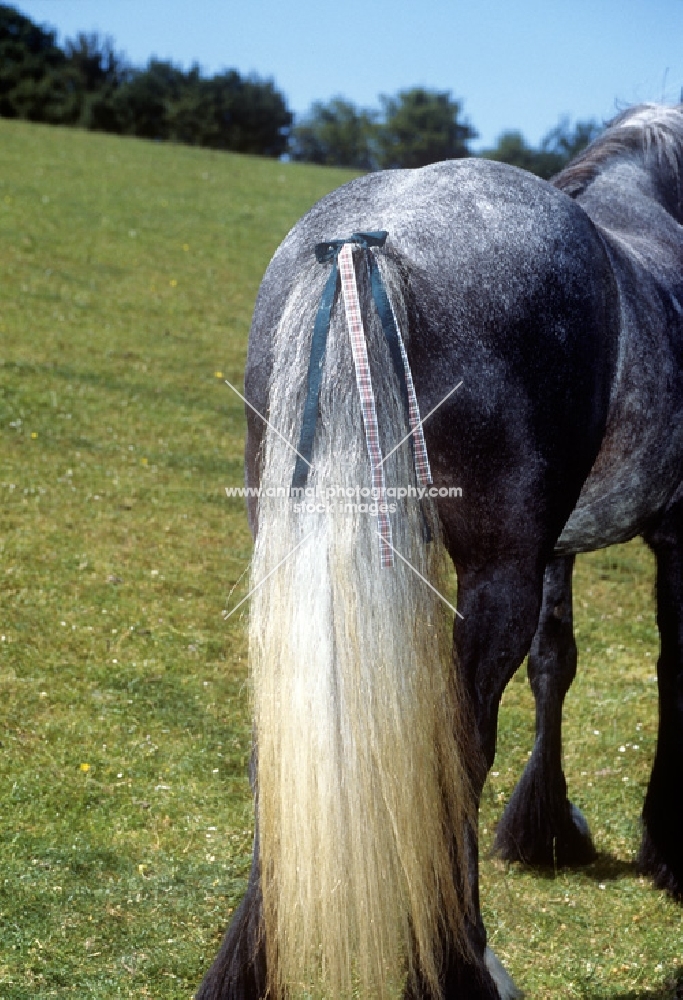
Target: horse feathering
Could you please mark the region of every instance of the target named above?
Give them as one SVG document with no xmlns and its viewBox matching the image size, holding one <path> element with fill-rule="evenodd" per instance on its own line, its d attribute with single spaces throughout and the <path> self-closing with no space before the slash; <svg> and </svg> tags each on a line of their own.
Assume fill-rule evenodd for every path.
<svg viewBox="0 0 683 1000">
<path fill-rule="evenodd" d="M 475 822 L 461 742 L 466 728 L 449 646 L 443 603 L 401 559 L 391 569 L 380 569 L 375 516 L 345 508 L 346 502 L 337 498 L 334 511 L 295 513 L 290 501 L 261 502 L 252 574 L 254 585 L 264 581 L 253 597 L 250 625 L 250 654 L 257 748 L 257 808 L 267 961 L 272 994 L 302 989 L 341 998 L 358 985 L 363 996 L 384 996 L 411 961 L 438 994 L 441 940 L 451 935 L 467 950 L 463 921 L 469 904 L 463 873 L 466 828 Z M 298 441 L 312 326 L 326 272 L 318 265 L 298 277 L 276 332 L 268 430 L 265 441 L 262 488 L 290 486 L 295 455 L 283 440 Z M 353 487 L 371 482 L 343 304 L 336 300 L 325 359 L 310 486 Z M 403 405 L 378 320 L 371 307 L 367 275 L 360 273 L 359 285 L 385 455 L 407 433 Z M 424 516 L 418 504 L 403 502 L 393 517 L 394 545 L 422 576 L 437 582 L 443 569 L 442 547 L 435 541 L 426 545 Z M 387 482 L 415 483 L 410 447 L 404 444 L 387 463 Z M 406 326 L 398 279 L 383 259 L 382 267 L 404 330 Z M 434 511 L 426 511 L 435 537 L 438 530 Z"/>
</svg>

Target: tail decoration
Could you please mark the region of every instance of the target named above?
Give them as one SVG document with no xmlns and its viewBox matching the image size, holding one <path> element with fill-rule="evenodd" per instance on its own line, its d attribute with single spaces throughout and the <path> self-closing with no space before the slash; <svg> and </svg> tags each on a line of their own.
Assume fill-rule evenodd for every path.
<svg viewBox="0 0 683 1000">
<path fill-rule="evenodd" d="M 313 335 L 307 382 L 307 393 L 297 458 L 292 484 L 294 488 L 304 487 L 307 480 L 315 430 L 322 366 L 338 280 L 340 274 L 348 328 L 372 474 L 373 490 L 383 499 L 386 491 L 384 464 L 379 439 L 377 415 L 353 260 L 352 246 L 356 244 L 365 249 L 383 246 L 388 235 L 386 231 L 357 233 L 346 239 L 330 241 L 316 245 L 316 258 L 321 263 L 332 261 L 333 265 L 321 299 Z M 387 342 L 408 417 L 418 487 L 429 486 L 432 481 L 418 404 L 408 358 L 394 311 L 388 298 L 376 259 L 371 252 L 369 259 L 372 294 Z M 391 525 L 387 512 L 380 510 L 377 515 L 381 566 L 393 567 L 393 555 Z"/>
<path fill-rule="evenodd" d="M 449 630 L 442 603 L 423 580 L 439 583 L 445 568 L 435 512 L 406 497 L 397 504 L 392 543 L 403 558 L 379 573 L 374 558 L 382 497 L 361 502 L 379 489 L 374 473 L 379 455 L 387 482 L 412 486 L 430 474 L 425 452 L 396 446 L 420 420 L 416 402 L 407 421 L 405 399 L 411 395 L 402 341 L 396 340 L 404 381 L 399 374 L 374 294 L 373 269 L 389 291 L 394 328 L 408 329 L 401 274 L 389 255 L 374 257 L 387 235 L 360 234 L 325 246 L 334 266 L 323 291 L 321 270 L 316 263 L 297 277 L 275 334 L 269 420 L 264 449 L 258 534 L 254 552 L 250 647 L 257 754 L 257 811 L 267 959 L 272 995 L 296 994 L 383 997 L 408 973 L 420 972 L 436 993 L 444 939 L 466 948 L 464 924 L 469 904 L 466 885 L 464 832 L 473 818 L 463 742 L 467 724 L 451 660 Z M 358 368 L 344 319 L 355 313 L 361 302 L 366 350 Z M 378 390 L 366 424 L 367 407 L 355 388 L 371 371 Z M 370 265 L 348 275 L 354 250 Z M 301 497 L 277 502 L 292 482 Z M 433 532 L 434 544 L 424 545 L 424 516 Z M 344 296 L 336 297 L 338 255 Z M 299 441 L 297 467 L 288 441 Z"/>
</svg>

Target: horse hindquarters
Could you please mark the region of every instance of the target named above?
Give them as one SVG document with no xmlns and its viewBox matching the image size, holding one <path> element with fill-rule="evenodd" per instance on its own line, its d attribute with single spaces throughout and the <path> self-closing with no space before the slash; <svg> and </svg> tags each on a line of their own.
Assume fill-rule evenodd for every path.
<svg viewBox="0 0 683 1000">
<path fill-rule="evenodd" d="M 671 507 L 655 528 L 646 532 L 644 537 L 656 556 L 656 573 L 657 620 L 660 633 L 660 654 L 657 667 L 659 694 L 659 727 L 656 755 L 643 809 L 643 837 L 638 862 L 642 871 L 653 876 L 656 885 L 668 891 L 677 899 L 683 900 L 683 498 Z"/>
<path fill-rule="evenodd" d="M 274 509 L 261 502 L 253 582 L 262 582 L 252 606 L 251 647 L 259 753 L 258 800 L 268 988 L 278 994 L 290 983 L 321 983 L 337 996 L 360 978 L 363 994 L 378 992 L 410 962 L 409 995 L 486 1000 L 512 992 L 486 949 L 477 896 L 477 842 L 474 809 L 485 776 L 475 750 L 458 746 L 464 727 L 448 658 L 441 656 L 439 602 L 404 562 L 381 570 L 374 518 Z M 465 498 L 438 512 L 459 577 L 458 599 L 467 618 L 455 627 L 455 645 L 488 767 L 493 759 L 498 704 L 503 688 L 527 651 L 538 619 L 544 568 L 600 445 L 610 362 L 601 353 L 605 303 L 604 252 L 584 213 L 565 197 L 516 171 L 483 163 L 364 178 L 317 207 L 272 263 L 260 294 L 250 344 L 251 376 L 263 391 L 259 406 L 286 441 L 298 441 L 312 326 L 325 277 L 313 262 L 312 245 L 330 228 L 329 206 L 349 228 L 369 228 L 367 219 L 342 212 L 344 200 L 368 196 L 373 218 L 400 233 L 400 246 L 386 256 L 393 303 L 410 336 L 408 351 L 423 414 L 435 409 L 424 430 L 438 484 L 455 486 L 461 474 Z M 371 482 L 357 391 L 338 304 L 325 359 L 311 485 L 365 486 Z M 367 327 L 384 454 L 406 434 L 401 395 L 375 319 Z M 424 524 L 418 505 L 406 502 L 392 517 L 395 548 L 429 580 L 438 561 L 424 541 Z M 276 432 L 266 432 L 261 485 L 289 486 L 295 458 Z M 409 448 L 402 448 L 387 462 L 387 483 L 414 483 Z M 484 234 L 474 194 L 501 218 Z M 556 248 L 581 242 L 566 276 Z M 247 445 L 249 485 L 256 485 L 259 446 Z M 275 328 L 271 378 L 260 377 Z M 411 195 L 407 213 L 396 203 L 395 190 Z M 287 262 L 296 261 L 296 285 L 290 289 Z M 401 300 L 401 275 L 406 275 L 406 307 Z"/>
</svg>

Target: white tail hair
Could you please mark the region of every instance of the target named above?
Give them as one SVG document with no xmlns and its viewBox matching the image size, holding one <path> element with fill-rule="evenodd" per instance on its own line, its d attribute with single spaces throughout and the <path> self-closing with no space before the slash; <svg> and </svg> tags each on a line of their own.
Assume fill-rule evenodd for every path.
<svg viewBox="0 0 683 1000">
<path fill-rule="evenodd" d="M 372 502 L 356 495 L 332 500 L 331 511 L 319 497 L 297 510 L 292 501 L 261 499 L 253 565 L 250 643 L 257 757 L 257 809 L 267 962 L 273 995 L 301 991 L 338 998 L 358 987 L 361 995 L 382 997 L 408 973 L 418 971 L 437 992 L 444 939 L 466 950 L 464 925 L 468 902 L 464 839 L 474 811 L 464 759 L 464 711 L 452 660 L 444 605 L 419 576 L 438 584 L 445 564 L 434 511 L 426 510 L 434 540 L 425 541 L 425 514 L 416 501 L 402 501 L 392 516 L 393 544 L 408 562 L 380 569 L 376 518 L 361 506 Z M 263 453 L 262 488 L 290 486 L 296 456 L 279 435 L 296 444 L 300 427 L 312 328 L 326 270 L 318 264 L 296 281 L 275 334 L 269 418 Z M 336 300 L 323 369 L 318 421 L 309 486 L 366 487 L 371 479 L 342 301 Z M 362 256 L 355 254 L 384 455 L 407 433 L 403 405 L 380 325 L 372 307 Z M 405 443 L 387 462 L 387 484 L 415 484 L 410 445 Z M 398 276 L 384 258 L 381 266 L 404 331 L 408 329 Z"/>
</svg>

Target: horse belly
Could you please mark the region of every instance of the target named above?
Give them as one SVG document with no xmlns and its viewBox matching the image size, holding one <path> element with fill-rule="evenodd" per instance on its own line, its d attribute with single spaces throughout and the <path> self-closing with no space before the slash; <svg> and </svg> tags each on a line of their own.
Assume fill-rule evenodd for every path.
<svg viewBox="0 0 683 1000">
<path fill-rule="evenodd" d="M 566 524 L 555 548 L 556 554 L 570 554 L 589 551 L 626 541 L 641 533 L 645 526 L 665 507 L 670 491 L 654 491 L 649 496 L 636 476 L 629 481 L 620 482 L 611 493 L 594 500 L 579 501 Z"/>
<path fill-rule="evenodd" d="M 576 505 L 565 526 L 556 545 L 556 553 L 567 554 L 593 550 L 629 540 L 642 532 L 667 506 L 680 487 L 683 450 L 683 422 L 670 421 L 664 431 L 656 420 L 649 428 L 645 422 L 640 429 L 641 439 L 636 446 L 625 422 L 614 435 L 609 435 L 584 485 Z"/>
</svg>

